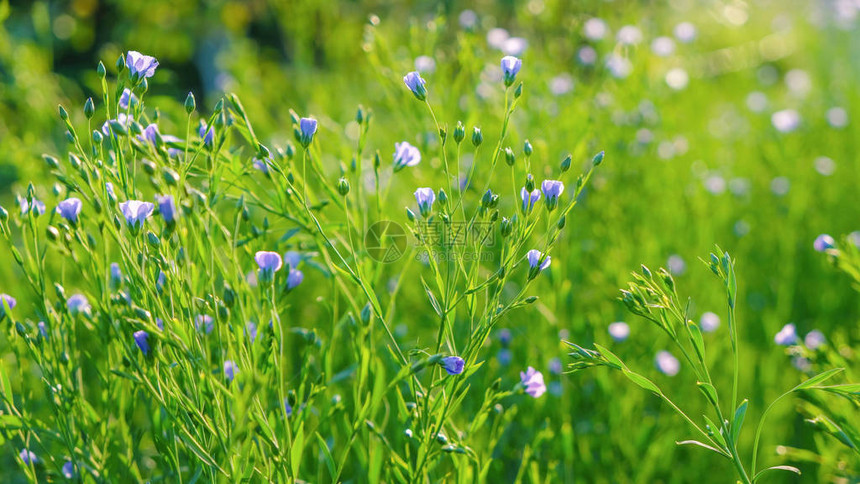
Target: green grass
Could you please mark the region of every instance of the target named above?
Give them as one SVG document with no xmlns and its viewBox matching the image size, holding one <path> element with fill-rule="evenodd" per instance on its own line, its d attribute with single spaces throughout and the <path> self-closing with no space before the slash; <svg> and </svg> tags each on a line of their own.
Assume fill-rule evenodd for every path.
<svg viewBox="0 0 860 484">
<path fill-rule="evenodd" d="M 461 5 L 298 1 L 182 6 L 158 1 L 109 3 L 94 11 L 43 4 L 0 8 L 0 203 L 10 215 L 2 224 L 0 290 L 18 301 L 0 323 L 0 482 L 57 481 L 68 459 L 84 482 L 301 481 L 312 482 L 730 482 L 770 466 L 788 465 L 803 473 L 766 473 L 759 482 L 852 482 L 859 477 L 856 387 L 858 368 L 857 254 L 847 234 L 859 228 L 856 197 L 860 62 L 851 48 L 859 42 L 856 20 L 838 26 L 831 7 L 803 2 L 732 4 L 544 1 L 481 3 L 473 29 L 460 26 Z M 127 49 L 156 56 L 161 63 L 132 115 L 143 127 L 156 122 L 178 156 L 122 133 L 92 148 L 89 133 L 117 114 L 117 95 L 132 81 L 113 62 Z M 639 265 L 673 268 L 670 309 L 650 308 L 672 324 L 657 325 L 629 312 L 618 288 L 646 284 Z M 491 230 L 493 240 L 446 247 L 428 239 L 413 193 L 419 186 L 435 189 L 434 221 Z M 251 284 L 256 251 L 301 252 L 302 284 L 287 290 L 287 267 L 271 283 Z M 154 213 L 139 232 L 128 228 L 117 204 L 133 198 L 151 202 L 156 194 L 172 194 L 182 215 L 173 226 Z M 505 89 L 498 66 L 503 53 L 488 44 L 487 33 L 496 26 L 528 41 L 516 83 Z M 403 257 L 382 264 L 366 244 L 366 231 L 379 220 L 395 221 L 408 237 Z M 527 173 L 566 184 L 558 209 L 547 211 L 543 196 L 528 218 L 518 208 Z M 651 51 L 651 42 L 684 20 L 696 25 L 697 37 L 664 59 Z M 416 99 L 401 82 L 422 54 L 433 58 L 436 70 L 426 72 L 427 104 Z M 828 342 L 818 350 L 775 345 L 774 335 L 792 321 L 801 338 L 815 328 Z M 699 360 L 685 330 L 707 310 L 719 314 L 721 327 L 702 336 L 705 355 Z M 392 174 L 394 145 L 405 140 L 419 149 L 422 163 Z M 523 392 L 519 374 L 530 366 L 542 372 L 549 390 L 537 399 Z M 53 209 L 71 195 L 83 199 L 80 225 L 70 226 Z M 307 151 L 292 134 L 300 116 L 314 117 L 320 125 Z M 15 196 L 27 196 L 29 185 L 48 210 L 40 217 L 21 216 Z M 775 130 L 770 115 L 788 108 L 799 111 L 801 125 L 789 134 Z M 583 38 L 583 24 L 591 17 L 604 18 L 612 32 L 599 42 Z M 680 360 L 680 372 L 671 378 L 655 369 L 655 354 L 668 349 Z M 530 248 L 550 253 L 551 267 L 531 277 L 524 256 Z M 822 372 L 833 378 L 790 393 L 771 408 L 758 440 L 755 428 L 774 399 Z M 729 271 L 735 275 L 736 352 L 730 334 L 726 292 Z M 619 46 L 614 35 L 627 24 L 640 27 L 644 39 L 636 46 Z M 618 80 L 604 64 L 611 53 L 630 59 L 631 73 Z M 726 250 L 732 263 L 715 278 L 709 265 L 714 243 Z M 91 316 L 72 315 L 65 301 L 80 292 L 93 304 Z M 448 376 L 435 355 L 464 357 L 465 373 Z M 729 421 L 725 446 L 705 429 L 705 415 L 718 428 L 720 412 Z M 665 74 L 680 66 L 690 77 L 684 90 L 668 87 Z M 812 247 L 821 232 L 837 236 L 838 246 L 822 255 Z M 632 332 L 625 342 L 613 342 L 606 327 L 625 320 Z M 215 143 L 206 147 L 196 132 L 200 119 L 215 124 Z M 826 119 L 833 106 L 846 110 L 848 125 L 834 129 Z M 64 105 L 77 137 L 69 144 L 56 105 Z M 590 44 L 598 55 L 594 67 L 577 62 L 578 50 Z M 551 86 L 560 74 L 571 76 L 573 90 L 556 95 Z M 762 113 L 748 108 L 748 95 L 757 90 L 768 98 Z M 695 384 L 707 377 L 719 395 L 715 406 Z M 132 335 L 142 329 L 149 334 L 150 354 L 142 355 Z M 213 316 L 213 333 L 195 331 L 196 316 Z M 818 172 L 815 160 L 825 155 L 836 163 L 832 175 Z M 120 263 L 124 280 L 112 285 L 108 276 L 110 262 Z M 268 151 L 272 156 L 267 176 L 251 166 Z M 224 361 L 235 361 L 240 371 L 231 383 L 224 378 Z M 809 76 L 808 92 L 792 91 L 787 80 L 802 78 Z M 555 374 L 555 358 L 568 370 L 592 365 L 612 367 Z M 745 398 L 744 426 L 735 434 L 735 410 Z M 41 463 L 26 467 L 18 454 L 27 447 Z M 516 213 L 518 221 L 506 238 L 500 228 Z M 675 442 L 700 439 L 718 452 Z M 196 96 L 196 111 L 185 113 L 187 91 Z M 82 109 L 89 96 L 96 107 L 91 122 Z M 462 190 L 456 180 L 472 170 L 471 185 Z M 245 327 L 254 320 L 259 334 L 251 343 Z M 428 249 L 441 256 L 434 264 L 419 255 Z M 510 168 L 501 150 L 508 146 L 516 157 Z M 475 126 L 483 133 L 480 147 L 471 142 Z M 95 67 L 100 60 L 107 66 L 104 84 Z M 39 336 L 38 321 L 46 321 L 50 337 Z M 454 139 L 458 121 L 464 124 L 464 141 Z M 116 198 L 104 191 L 105 180 L 114 183 Z M 685 360 L 676 339 L 694 356 Z M 482 199 L 488 187 L 499 202 Z"/>
</svg>

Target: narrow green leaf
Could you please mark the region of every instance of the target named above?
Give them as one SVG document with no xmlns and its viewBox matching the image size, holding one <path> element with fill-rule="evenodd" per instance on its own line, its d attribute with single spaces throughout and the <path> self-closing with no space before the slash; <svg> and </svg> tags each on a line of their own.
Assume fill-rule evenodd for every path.
<svg viewBox="0 0 860 484">
<path fill-rule="evenodd" d="M 808 379 L 795 387 L 793 391 L 808 389 L 814 386 L 824 382 L 837 374 L 845 370 L 843 368 L 834 368 L 821 373 Z"/>
<path fill-rule="evenodd" d="M 335 479 L 337 474 L 336 467 L 333 457 L 327 444 L 321 435 L 316 431 L 316 436 L 321 450 L 323 454 L 327 468 L 333 481 Z"/>
<path fill-rule="evenodd" d="M 764 469 L 756 474 L 752 480 L 755 481 L 763 474 L 769 471 L 780 470 L 796 473 L 797 475 L 801 475 L 801 471 L 797 468 L 792 466 L 784 465 L 775 466 Z"/>
<path fill-rule="evenodd" d="M 735 413 L 733 421 L 731 427 L 731 434 L 733 442 L 737 443 L 739 434 L 743 424 L 745 416 L 748 406 L 748 400 L 744 399 L 737 409 Z"/>
</svg>

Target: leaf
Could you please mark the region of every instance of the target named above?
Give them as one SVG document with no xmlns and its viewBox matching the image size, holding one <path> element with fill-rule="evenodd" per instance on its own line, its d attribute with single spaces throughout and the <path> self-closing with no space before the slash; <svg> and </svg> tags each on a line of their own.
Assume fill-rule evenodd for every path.
<svg viewBox="0 0 860 484">
<path fill-rule="evenodd" d="M 325 459 L 325 463 L 333 481 L 335 479 L 337 474 L 336 467 L 334 460 L 326 442 L 320 434 L 316 431 L 316 436 L 321 450 Z"/>
<path fill-rule="evenodd" d="M 294 440 L 290 449 L 290 460 L 292 473 L 294 478 L 298 475 L 298 471 L 301 463 L 302 455 L 304 448 L 304 422 L 302 422 L 296 431 Z"/>
<path fill-rule="evenodd" d="M 422 277 L 421 281 L 427 295 L 434 310 L 439 317 L 443 317 L 443 312 L 441 307 L 438 301 Z"/>
<path fill-rule="evenodd" d="M 694 348 L 701 362 L 704 362 L 705 355 L 705 351 L 703 337 L 701 331 L 698 326 L 692 323 L 688 323 L 687 327 L 689 329 L 694 346 Z"/>
<path fill-rule="evenodd" d="M 684 441 L 676 442 L 676 445 L 694 445 L 699 446 L 719 454 L 723 456 L 726 456 L 725 452 L 721 450 L 711 446 L 695 440 L 686 440 Z"/>
<path fill-rule="evenodd" d="M 828 370 L 810 378 L 795 387 L 792 391 L 804 390 L 812 387 L 829 379 L 839 373 L 845 370 L 842 368 L 833 368 L 835 369 Z"/>
<path fill-rule="evenodd" d="M 652 382 L 645 377 L 626 369 L 622 370 L 625 375 L 628 379 L 642 388 L 653 392 L 657 394 L 662 394 L 661 390 Z"/>
<path fill-rule="evenodd" d="M 611 365 L 618 369 L 626 369 L 626 365 L 622 361 L 622 360 L 609 350 L 599 344 L 595 343 L 595 347 L 608 361 Z"/>
<path fill-rule="evenodd" d="M 797 475 L 801 475 L 801 471 L 797 468 L 792 466 L 784 465 L 775 466 L 764 469 L 756 474 L 752 480 L 755 481 L 763 474 L 768 471 L 779 470 L 787 471 L 796 473 Z"/>
<path fill-rule="evenodd" d="M 710 420 L 707 416 L 703 416 L 703 417 L 710 429 L 709 435 L 719 444 L 724 447 L 728 447 L 725 439 L 722 433 L 722 428 Z"/>
<path fill-rule="evenodd" d="M 743 424 L 745 416 L 748 406 L 748 400 L 744 399 L 737 409 L 735 413 L 733 421 L 731 427 L 731 434 L 733 442 L 737 443 L 739 434 Z"/>
<path fill-rule="evenodd" d="M 705 382 L 697 382 L 697 385 L 699 388 L 712 404 L 717 405 L 718 403 L 717 391 L 713 385 Z"/>
</svg>

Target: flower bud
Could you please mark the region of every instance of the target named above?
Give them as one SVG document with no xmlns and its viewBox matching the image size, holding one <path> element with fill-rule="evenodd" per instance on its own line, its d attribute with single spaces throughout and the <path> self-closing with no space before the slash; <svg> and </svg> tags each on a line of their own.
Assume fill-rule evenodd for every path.
<svg viewBox="0 0 860 484">
<path fill-rule="evenodd" d="M 533 177 L 531 173 L 527 174 L 527 178 L 525 183 L 525 187 L 528 192 L 532 192 L 535 188 L 535 182 Z"/>
<path fill-rule="evenodd" d="M 414 222 L 415 220 L 415 215 L 413 211 L 409 208 L 407 206 L 406 211 L 407 217 L 410 222 Z"/>
<path fill-rule="evenodd" d="M 196 100 L 192 92 L 189 91 L 184 104 L 185 106 L 186 113 L 190 115 L 191 113 L 195 111 L 196 107 Z"/>
<path fill-rule="evenodd" d="M 461 121 L 458 121 L 453 134 L 455 142 L 458 144 L 462 142 L 465 137 L 465 127 Z"/>
<path fill-rule="evenodd" d="M 118 73 L 121 73 L 125 67 L 125 59 L 123 54 L 120 54 L 115 64 L 115 65 L 117 69 Z"/>
<path fill-rule="evenodd" d="M 446 203 L 447 203 L 448 199 L 447 195 L 443 188 L 439 190 L 439 191 L 437 200 L 440 205 L 440 207 L 445 207 Z"/>
<path fill-rule="evenodd" d="M 483 138 L 482 133 L 480 128 L 476 126 L 473 130 L 472 139 L 472 143 L 476 148 L 480 146 L 483 142 Z"/>
<path fill-rule="evenodd" d="M 8 212 L 4 207 L 0 206 L 0 221 L 4 221 L 3 222 L 7 221 L 9 216 Z"/>
<path fill-rule="evenodd" d="M 526 157 L 530 157 L 531 156 L 533 152 L 533 148 L 528 139 L 524 143 L 523 151 Z"/>
<path fill-rule="evenodd" d="M 513 166 L 515 163 L 515 155 L 513 151 L 510 147 L 506 147 L 504 150 L 505 160 L 508 165 L 509 166 Z"/>
<path fill-rule="evenodd" d="M 58 105 L 58 111 L 60 116 L 63 121 L 67 121 L 69 117 L 67 112 L 63 106 L 62 105 Z"/>
<path fill-rule="evenodd" d="M 599 152 L 599 153 L 594 156 L 592 161 L 594 166 L 599 166 L 602 162 L 604 158 L 605 154 L 604 150 Z"/>
<path fill-rule="evenodd" d="M 95 110 L 93 101 L 91 97 L 86 100 L 84 107 L 84 112 L 85 116 L 88 120 L 92 118 L 94 114 Z"/>
<path fill-rule="evenodd" d="M 503 217 L 500 226 L 500 230 L 502 237 L 507 237 L 511 234 L 513 227 L 513 223 L 507 217 Z"/>
<path fill-rule="evenodd" d="M 439 136 L 443 147 L 446 144 L 447 138 L 447 131 L 445 127 L 440 127 L 439 130 Z"/>
<path fill-rule="evenodd" d="M 106 75 L 106 69 L 103 63 L 104 62 L 99 61 L 97 68 L 97 72 L 99 77 L 102 79 L 104 79 Z"/>
<path fill-rule="evenodd" d="M 350 189 L 350 185 L 347 179 L 342 176 L 338 181 L 337 186 L 337 190 L 341 196 L 345 196 L 349 193 Z"/>
<path fill-rule="evenodd" d="M 570 154 L 568 154 L 565 159 L 561 162 L 561 172 L 563 173 L 568 171 L 570 167 L 572 162 L 572 158 Z"/>
</svg>

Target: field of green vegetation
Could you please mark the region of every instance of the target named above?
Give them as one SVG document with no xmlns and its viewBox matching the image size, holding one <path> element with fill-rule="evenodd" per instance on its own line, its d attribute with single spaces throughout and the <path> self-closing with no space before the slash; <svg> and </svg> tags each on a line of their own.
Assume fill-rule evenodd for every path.
<svg viewBox="0 0 860 484">
<path fill-rule="evenodd" d="M 0 2 L 0 482 L 307 482 L 860 483 L 860 88 L 860 2 L 853 0 L 488 1 L 294 0 Z"/>
</svg>

